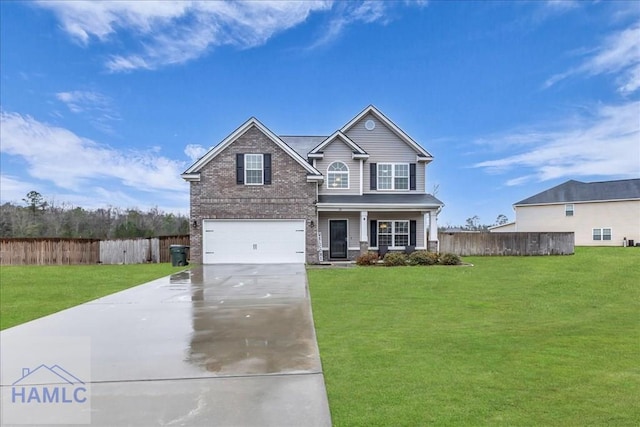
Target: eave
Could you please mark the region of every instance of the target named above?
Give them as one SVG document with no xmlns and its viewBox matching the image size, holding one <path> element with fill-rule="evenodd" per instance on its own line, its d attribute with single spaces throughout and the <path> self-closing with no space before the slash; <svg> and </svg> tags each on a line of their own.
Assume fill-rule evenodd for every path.
<svg viewBox="0 0 640 427">
<path fill-rule="evenodd" d="M 192 182 L 199 182 L 200 180 L 200 173 L 185 173 L 181 174 L 181 176 L 185 181 Z"/>
<path fill-rule="evenodd" d="M 443 205 L 435 204 L 392 204 L 386 203 L 382 204 L 378 203 L 358 203 L 354 204 L 340 203 L 319 203 L 316 205 L 318 211 L 360 211 L 364 210 L 371 211 L 388 211 L 392 212 L 403 211 L 427 211 L 437 209 L 441 209 Z"/>
</svg>

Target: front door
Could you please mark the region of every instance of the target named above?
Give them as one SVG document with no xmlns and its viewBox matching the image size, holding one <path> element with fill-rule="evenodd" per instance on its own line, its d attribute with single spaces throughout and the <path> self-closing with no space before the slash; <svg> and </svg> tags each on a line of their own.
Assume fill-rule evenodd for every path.
<svg viewBox="0 0 640 427">
<path fill-rule="evenodd" d="M 330 248 L 329 255 L 331 259 L 343 258 L 347 258 L 347 220 L 329 220 L 330 238 Z"/>
</svg>

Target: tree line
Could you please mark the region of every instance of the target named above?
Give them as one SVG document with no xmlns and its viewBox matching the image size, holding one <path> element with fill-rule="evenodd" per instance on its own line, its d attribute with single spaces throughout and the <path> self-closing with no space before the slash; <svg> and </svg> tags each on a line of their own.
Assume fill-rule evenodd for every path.
<svg viewBox="0 0 640 427">
<path fill-rule="evenodd" d="M 156 208 L 145 211 L 112 207 L 90 210 L 65 204 L 56 204 L 48 201 L 39 193 L 35 191 L 30 191 L 23 200 L 25 204 L 21 205 L 6 203 L 0 207 L 0 237 L 11 237 L 15 238 L 36 237 L 86 238 L 103 239 L 153 237 L 168 235 L 181 235 L 189 233 L 189 221 L 186 216 L 163 212 Z"/>
</svg>

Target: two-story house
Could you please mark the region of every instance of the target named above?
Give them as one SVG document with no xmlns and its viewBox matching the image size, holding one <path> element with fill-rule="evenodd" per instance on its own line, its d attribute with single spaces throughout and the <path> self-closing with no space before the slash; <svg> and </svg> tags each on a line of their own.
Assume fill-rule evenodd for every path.
<svg viewBox="0 0 640 427">
<path fill-rule="evenodd" d="M 491 228 L 491 232 L 574 232 L 576 246 L 619 246 L 638 242 L 640 238 L 640 179 L 631 179 L 595 182 L 582 182 L 575 180 L 570 180 L 513 204 L 516 218 L 515 222 Z"/>
<path fill-rule="evenodd" d="M 434 157 L 373 106 L 369 106 L 330 136 L 277 136 L 256 119 L 251 118 L 186 170 L 182 177 L 190 183 L 191 219 L 191 261 L 206 263 L 276 263 L 299 262 L 316 263 L 323 260 L 347 260 L 367 251 L 410 251 L 416 249 L 438 250 L 437 216 L 444 204 L 427 191 L 427 167 Z"/>
</svg>

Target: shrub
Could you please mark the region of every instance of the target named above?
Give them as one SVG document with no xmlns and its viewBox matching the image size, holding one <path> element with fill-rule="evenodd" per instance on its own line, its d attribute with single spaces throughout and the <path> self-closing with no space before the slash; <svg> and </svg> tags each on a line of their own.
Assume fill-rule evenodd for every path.
<svg viewBox="0 0 640 427">
<path fill-rule="evenodd" d="M 383 260 L 385 266 L 405 266 L 407 262 L 407 258 L 405 254 L 397 252 L 388 252 L 385 256 Z"/>
<path fill-rule="evenodd" d="M 461 264 L 461 260 L 459 256 L 455 254 L 449 253 L 445 253 L 440 256 L 440 264 L 445 265 L 457 265 Z"/>
<path fill-rule="evenodd" d="M 357 257 L 356 262 L 356 264 L 361 266 L 374 265 L 378 263 L 379 257 L 377 253 L 373 252 L 368 252 L 366 253 L 361 255 Z"/>
<path fill-rule="evenodd" d="M 438 258 L 438 254 L 434 252 L 420 251 L 415 251 L 409 255 L 409 263 L 412 265 L 432 265 L 437 264 L 439 260 Z"/>
</svg>

